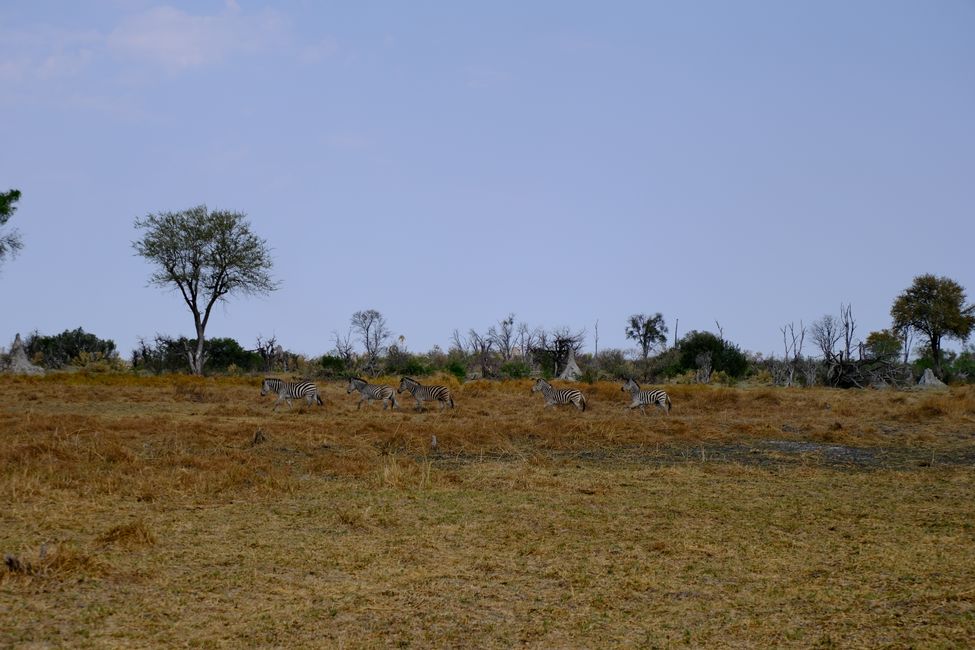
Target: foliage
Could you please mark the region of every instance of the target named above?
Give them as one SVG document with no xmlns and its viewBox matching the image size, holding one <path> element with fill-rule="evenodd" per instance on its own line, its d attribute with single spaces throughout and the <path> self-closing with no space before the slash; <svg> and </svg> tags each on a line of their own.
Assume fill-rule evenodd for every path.
<svg viewBox="0 0 975 650">
<path fill-rule="evenodd" d="M 68 365 L 83 366 L 96 361 L 117 362 L 118 355 L 114 341 L 107 339 L 103 340 L 91 333 L 87 333 L 80 327 L 75 330 L 66 330 L 60 334 L 49 336 L 41 335 L 35 331 L 25 340 L 25 352 L 35 363 L 49 369 L 61 368 Z"/>
<path fill-rule="evenodd" d="M 500 368 L 501 377 L 505 379 L 519 379 L 528 377 L 531 373 L 531 368 L 529 364 L 523 361 L 513 360 L 502 364 Z"/>
<path fill-rule="evenodd" d="M 890 361 L 898 359 L 903 348 L 903 344 L 901 339 L 896 333 L 889 329 L 871 332 L 868 336 L 865 342 L 865 350 L 867 357 L 873 360 Z"/>
<path fill-rule="evenodd" d="M 16 210 L 15 203 L 21 198 L 21 191 L 12 189 L 5 193 L 0 193 L 0 226 L 5 226 Z M 22 247 L 22 242 L 18 230 L 14 229 L 6 234 L 0 234 L 0 262 L 8 255 L 14 256 Z"/>
<path fill-rule="evenodd" d="M 627 360 L 623 351 L 618 349 L 603 349 L 595 357 L 594 362 L 605 377 L 613 380 L 625 377 L 635 376 L 634 367 L 631 361 Z"/>
<path fill-rule="evenodd" d="M 421 376 L 430 374 L 434 371 L 422 356 L 410 354 L 408 351 L 402 350 L 397 345 L 392 345 L 388 349 L 385 361 L 385 370 L 387 374 L 394 375 Z"/>
<path fill-rule="evenodd" d="M 205 348 L 205 369 L 210 372 L 215 371 L 227 371 L 232 366 L 236 366 L 237 370 L 244 372 L 258 372 L 263 369 L 264 361 L 259 353 L 249 350 L 245 350 L 234 338 L 211 338 L 206 341 Z"/>
<path fill-rule="evenodd" d="M 637 314 L 630 316 L 625 332 L 627 338 L 636 341 L 641 350 L 642 358 L 646 361 L 651 350 L 666 343 L 666 337 L 668 329 L 664 322 L 664 316 L 659 312 L 652 316 L 648 316 L 644 314 Z"/>
<path fill-rule="evenodd" d="M 691 331 L 681 339 L 679 346 L 679 357 L 678 368 L 680 372 L 687 372 L 698 368 L 698 361 L 701 356 L 710 353 L 710 359 L 712 370 L 722 372 L 733 378 L 740 378 L 748 372 L 749 366 L 747 358 L 737 346 L 721 339 L 717 336 L 710 332 L 703 332 Z"/>
<path fill-rule="evenodd" d="M 894 331 L 900 331 L 906 328 L 911 328 L 925 335 L 932 354 L 933 368 L 936 374 L 940 374 L 942 370 L 942 351 L 941 342 L 943 338 L 966 340 L 975 325 L 975 305 L 965 305 L 965 290 L 956 282 L 949 278 L 926 274 L 915 278 L 911 286 L 896 298 L 891 309 Z"/>
<path fill-rule="evenodd" d="M 319 365 L 322 367 L 321 374 L 326 377 L 334 377 L 346 375 L 351 373 L 351 369 L 347 365 L 345 360 L 341 357 L 325 354 L 319 360 Z"/>
<path fill-rule="evenodd" d="M 182 337 L 177 339 L 164 335 L 157 334 L 152 342 L 148 342 L 143 338 L 139 338 L 138 347 L 132 351 L 132 366 L 134 370 L 143 370 L 159 374 L 165 372 L 174 372 L 181 373 L 190 371 L 187 349 L 190 343 L 189 339 Z"/>
<path fill-rule="evenodd" d="M 137 253 L 155 265 L 156 269 L 149 277 L 153 285 L 177 288 L 193 316 L 197 340 L 188 357 L 194 374 L 203 374 L 205 359 L 205 330 L 214 304 L 236 294 L 264 294 L 277 288 L 270 275 L 272 261 L 267 243 L 251 232 L 250 225 L 243 213 L 224 211 L 209 211 L 204 204 L 181 212 L 160 212 L 134 221 L 135 227 L 143 231 L 141 239 L 132 243 Z"/>
</svg>

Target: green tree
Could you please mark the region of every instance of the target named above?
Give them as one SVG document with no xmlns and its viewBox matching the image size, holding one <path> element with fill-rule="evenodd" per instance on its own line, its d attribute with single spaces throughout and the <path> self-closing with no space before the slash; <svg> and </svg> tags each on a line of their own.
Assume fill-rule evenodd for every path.
<svg viewBox="0 0 975 650">
<path fill-rule="evenodd" d="M 881 361 L 894 361 L 900 356 L 903 346 L 901 338 L 893 331 L 889 329 L 870 332 L 865 342 L 866 354 L 869 359 Z"/>
<path fill-rule="evenodd" d="M 909 327 L 923 334 L 927 339 L 934 365 L 934 371 L 938 376 L 942 376 L 942 338 L 965 341 L 975 326 L 975 305 L 965 305 L 965 290 L 956 282 L 946 277 L 938 277 L 932 274 L 925 274 L 915 278 L 912 285 L 895 299 L 891 309 L 894 330 L 899 331 Z"/>
<path fill-rule="evenodd" d="M 142 232 L 142 238 L 132 243 L 136 252 L 158 267 L 150 277 L 150 284 L 177 288 L 193 316 L 196 335 L 195 345 L 187 347 L 186 352 L 192 372 L 202 376 L 205 362 L 205 330 L 214 304 L 237 294 L 266 294 L 278 288 L 270 275 L 272 260 L 266 242 L 254 234 L 244 214 L 230 211 L 209 211 L 204 204 L 181 212 L 160 212 L 135 221 L 134 226 Z"/>
<path fill-rule="evenodd" d="M 4 234 L 0 232 L 0 263 L 9 255 L 14 256 L 22 248 L 23 244 L 18 231 L 14 229 Z M 0 227 L 5 226 L 16 210 L 15 203 L 21 198 L 21 191 L 12 189 L 5 193 L 0 193 Z"/>
<path fill-rule="evenodd" d="M 746 374 L 749 366 L 747 358 L 736 345 L 722 339 L 710 332 L 699 332 L 693 330 L 682 338 L 679 347 L 679 371 L 695 370 L 698 366 L 698 358 L 709 353 L 713 371 L 721 371 L 732 377 L 738 378 Z"/>
<path fill-rule="evenodd" d="M 668 329 L 664 322 L 664 316 L 659 312 L 652 316 L 648 316 L 644 314 L 637 314 L 630 316 L 625 332 L 627 338 L 636 341 L 640 347 L 643 360 L 647 361 L 650 351 L 659 346 L 663 346 L 666 342 Z"/>
</svg>

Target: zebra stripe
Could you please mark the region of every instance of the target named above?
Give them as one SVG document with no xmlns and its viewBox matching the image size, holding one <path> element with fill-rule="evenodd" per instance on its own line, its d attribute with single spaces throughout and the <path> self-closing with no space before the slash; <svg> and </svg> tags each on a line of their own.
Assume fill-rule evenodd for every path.
<svg viewBox="0 0 975 650">
<path fill-rule="evenodd" d="M 621 390 L 631 394 L 632 401 L 629 407 L 631 409 L 639 407 L 644 414 L 646 413 L 645 408 L 648 405 L 655 405 L 669 415 L 672 405 L 669 397 L 665 391 L 661 390 L 642 390 L 637 382 L 630 377 L 623 385 Z"/>
<path fill-rule="evenodd" d="M 291 409 L 293 399 L 304 398 L 308 406 L 316 402 L 323 407 L 323 402 L 320 396 L 316 385 L 309 381 L 303 381 L 289 382 L 274 378 L 265 378 L 262 383 L 261 390 L 261 397 L 274 392 L 278 397 L 272 410 L 276 410 L 281 402 L 286 402 Z"/>
<path fill-rule="evenodd" d="M 358 377 L 350 377 L 346 394 L 350 394 L 354 391 L 358 391 L 361 397 L 358 403 L 357 410 L 360 409 L 363 402 L 369 403 L 373 400 L 381 400 L 383 405 L 383 410 L 386 410 L 388 404 L 392 408 L 399 407 L 392 387 L 385 385 L 378 385 L 370 384 L 364 380 Z"/>
<path fill-rule="evenodd" d="M 452 409 L 455 406 L 449 388 L 439 385 L 425 386 L 409 377 L 402 377 L 397 393 L 401 393 L 405 391 L 409 392 L 416 401 L 416 410 L 422 411 L 422 401 L 438 401 L 441 405 L 441 411 L 445 409 L 448 404 Z"/>
<path fill-rule="evenodd" d="M 567 404 L 572 403 L 581 411 L 586 411 L 586 399 L 582 392 L 576 389 L 557 389 L 543 379 L 539 378 L 535 383 L 531 392 L 542 392 L 545 399 L 545 404 L 544 408 L 554 405 Z"/>
</svg>

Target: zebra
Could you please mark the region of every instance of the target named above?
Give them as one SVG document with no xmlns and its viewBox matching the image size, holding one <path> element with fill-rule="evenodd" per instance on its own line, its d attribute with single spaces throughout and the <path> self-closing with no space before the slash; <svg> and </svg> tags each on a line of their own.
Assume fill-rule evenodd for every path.
<svg viewBox="0 0 975 650">
<path fill-rule="evenodd" d="M 645 406 L 652 404 L 663 410 L 665 414 L 669 414 L 671 407 L 671 400 L 665 391 L 661 390 L 642 390 L 637 382 L 631 378 L 628 378 L 621 389 L 624 392 L 629 392 L 632 398 L 632 402 L 629 406 L 630 409 L 639 407 L 645 415 Z"/>
<path fill-rule="evenodd" d="M 292 399 L 304 398 L 308 406 L 316 402 L 323 407 L 323 402 L 320 396 L 316 385 L 309 381 L 302 381 L 288 382 L 275 378 L 265 378 L 262 383 L 261 390 L 261 397 L 271 393 L 277 394 L 278 398 L 274 406 L 275 411 L 283 400 L 292 408 Z"/>
<path fill-rule="evenodd" d="M 554 405 L 573 403 L 580 411 L 586 411 L 586 399 L 583 393 L 579 390 L 570 388 L 564 389 L 557 389 L 543 379 L 539 378 L 532 388 L 532 392 L 542 392 L 545 399 L 545 408 Z"/>
<path fill-rule="evenodd" d="M 399 407 L 393 389 L 387 385 L 380 385 L 370 384 L 364 380 L 358 377 L 350 377 L 347 392 L 349 394 L 354 391 L 358 391 L 361 396 L 356 410 L 360 409 L 363 402 L 369 403 L 373 400 L 381 400 L 383 405 L 383 411 L 388 407 L 393 408 Z"/>
<path fill-rule="evenodd" d="M 422 402 L 435 400 L 441 403 L 441 411 L 445 410 L 448 404 L 451 408 L 455 407 L 449 388 L 440 385 L 430 386 L 425 386 L 409 377 L 402 377 L 397 393 L 402 393 L 404 390 L 410 393 L 416 401 L 416 410 L 423 411 Z"/>
</svg>

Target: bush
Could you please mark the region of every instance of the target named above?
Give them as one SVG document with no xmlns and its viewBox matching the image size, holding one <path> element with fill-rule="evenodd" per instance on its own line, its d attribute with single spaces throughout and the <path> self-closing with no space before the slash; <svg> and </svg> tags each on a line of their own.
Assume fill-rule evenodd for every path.
<svg viewBox="0 0 975 650">
<path fill-rule="evenodd" d="M 505 379 L 520 379 L 528 377 L 531 372 L 531 367 L 525 361 L 509 361 L 502 364 L 500 368 L 501 377 Z"/>
<path fill-rule="evenodd" d="M 177 339 L 164 335 L 157 334 L 151 343 L 142 338 L 139 339 L 138 347 L 132 352 L 132 369 L 148 371 L 157 374 L 165 372 L 189 372 L 190 368 L 186 351 L 186 347 L 191 343 L 184 336 Z"/>
<path fill-rule="evenodd" d="M 342 376 L 347 374 L 351 374 L 351 369 L 347 367 L 344 359 L 340 357 L 331 355 L 324 355 L 318 360 L 321 367 L 321 375 L 325 377 L 331 377 Z"/>
<path fill-rule="evenodd" d="M 461 382 L 465 380 L 467 373 L 465 365 L 459 361 L 454 360 L 447 363 L 444 370 Z"/>
<path fill-rule="evenodd" d="M 26 354 L 37 364 L 50 369 L 61 368 L 69 364 L 83 365 L 96 360 L 118 365 L 118 355 L 114 341 L 101 339 L 79 327 L 75 330 L 66 330 L 60 334 L 51 336 L 40 335 L 36 331 L 30 335 L 25 343 Z"/>
<path fill-rule="evenodd" d="M 744 376 L 749 368 L 748 359 L 736 345 L 721 339 L 709 332 L 690 331 L 681 341 L 679 347 L 679 360 L 678 367 L 680 372 L 686 372 L 697 368 L 697 359 L 701 354 L 711 353 L 712 371 L 726 373 L 729 377 L 738 378 Z"/>
<path fill-rule="evenodd" d="M 205 341 L 205 363 L 204 367 L 207 372 L 226 371 L 233 365 L 238 372 L 260 372 L 263 368 L 263 359 L 257 352 L 246 350 L 235 340 L 231 338 L 213 338 Z"/>
</svg>

